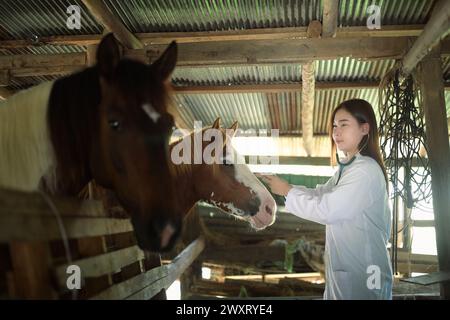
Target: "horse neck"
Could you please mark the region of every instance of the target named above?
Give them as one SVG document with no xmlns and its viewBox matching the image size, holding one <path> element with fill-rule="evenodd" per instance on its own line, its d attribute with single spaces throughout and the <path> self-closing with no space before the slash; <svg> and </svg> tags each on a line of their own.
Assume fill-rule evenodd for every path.
<svg viewBox="0 0 450 320">
<path fill-rule="evenodd" d="M 181 191 L 183 191 L 179 193 L 179 201 L 180 209 L 187 214 L 197 201 L 201 200 L 201 196 L 197 194 L 195 187 L 195 176 L 193 170 L 193 165 L 189 164 L 180 164 L 178 165 L 173 165 L 174 168 L 175 178 L 174 180 L 177 188 Z"/>
<path fill-rule="evenodd" d="M 55 83 L 49 99 L 49 128 L 52 144 L 55 151 L 56 164 L 55 193 L 71 195 L 78 193 L 92 178 L 91 167 L 91 146 L 96 143 L 96 126 L 100 101 L 100 88 L 98 71 L 96 67 L 92 67 L 58 80 Z"/>
</svg>

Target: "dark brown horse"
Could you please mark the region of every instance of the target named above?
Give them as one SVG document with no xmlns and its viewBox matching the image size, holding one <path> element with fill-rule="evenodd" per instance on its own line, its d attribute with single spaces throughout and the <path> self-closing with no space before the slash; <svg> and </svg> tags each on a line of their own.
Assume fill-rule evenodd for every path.
<svg viewBox="0 0 450 320">
<path fill-rule="evenodd" d="M 130 213 L 137 237 L 142 248 L 161 249 L 161 238 L 165 238 L 168 244 L 180 228 L 181 221 L 168 164 L 168 142 L 173 125 L 173 117 L 166 111 L 169 101 L 167 80 L 175 67 L 177 58 L 177 46 L 173 42 L 155 63 L 148 65 L 121 57 L 123 50 L 111 33 L 102 39 L 97 52 L 97 64 L 82 71 L 19 93 L 0 105 L 0 187 L 31 191 L 40 189 L 52 194 L 75 195 L 93 178 L 100 185 L 113 191 L 126 211 Z"/>
</svg>

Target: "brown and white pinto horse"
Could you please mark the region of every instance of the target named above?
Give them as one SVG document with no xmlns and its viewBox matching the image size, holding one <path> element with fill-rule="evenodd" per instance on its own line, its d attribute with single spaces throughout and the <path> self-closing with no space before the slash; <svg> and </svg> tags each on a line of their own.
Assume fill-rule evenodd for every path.
<svg viewBox="0 0 450 320">
<path fill-rule="evenodd" d="M 111 33 L 103 38 L 98 48 L 96 65 L 52 82 L 48 82 L 19 93 L 0 104 L 0 187 L 28 191 L 42 190 L 50 194 L 74 196 L 93 178 L 100 185 L 113 191 L 121 204 L 131 215 L 132 222 L 143 247 L 159 248 L 161 234 L 171 234 L 182 226 L 168 163 L 168 143 L 173 125 L 173 117 L 167 112 L 168 98 L 167 80 L 175 67 L 177 58 L 177 45 L 173 42 L 157 61 L 150 65 L 122 58 L 122 49 Z"/>
<path fill-rule="evenodd" d="M 188 213 L 195 203 L 201 200 L 205 201 L 242 220 L 248 221 L 254 229 L 261 230 L 274 223 L 276 216 L 276 203 L 271 194 L 246 165 L 243 157 L 238 154 L 231 144 L 231 140 L 236 132 L 238 125 L 236 121 L 232 127 L 226 130 L 220 127 L 220 117 L 212 125 L 211 129 L 220 130 L 223 144 L 218 148 L 223 152 L 218 157 L 219 161 L 209 164 L 181 164 L 175 165 L 175 175 L 174 180 L 178 188 L 181 212 Z M 188 139 L 192 140 L 187 145 L 194 146 L 195 132 L 185 137 L 181 140 L 170 145 L 172 158 L 174 152 L 178 153 L 177 147 Z M 211 142 L 203 141 L 201 151 L 204 156 L 206 147 L 210 149 L 215 140 L 211 138 Z M 191 147 L 192 160 L 195 147 Z M 202 135 L 210 128 L 203 128 Z"/>
</svg>

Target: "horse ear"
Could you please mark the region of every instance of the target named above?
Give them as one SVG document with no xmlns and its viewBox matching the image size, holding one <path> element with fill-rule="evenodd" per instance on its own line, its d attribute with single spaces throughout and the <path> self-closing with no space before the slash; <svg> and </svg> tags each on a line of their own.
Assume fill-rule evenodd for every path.
<svg viewBox="0 0 450 320">
<path fill-rule="evenodd" d="M 159 75 L 163 81 L 166 81 L 170 76 L 175 68 L 177 60 L 177 56 L 178 52 L 177 43 L 173 40 L 168 47 L 163 53 L 152 65 L 154 69 Z"/>
<path fill-rule="evenodd" d="M 109 33 L 103 38 L 98 47 L 96 57 L 100 75 L 107 79 L 111 78 L 115 69 L 123 55 L 123 48 L 116 39 L 113 34 L 114 33 Z"/>
<path fill-rule="evenodd" d="M 233 130 L 233 137 L 234 135 L 235 134 L 237 129 L 238 129 L 238 121 L 235 121 L 229 129 L 229 130 Z"/>
<path fill-rule="evenodd" d="M 239 122 L 235 121 L 230 128 L 226 130 L 226 132 L 227 136 L 231 139 L 235 136 L 237 128 L 238 128 L 238 123 Z"/>
<path fill-rule="evenodd" d="M 214 122 L 212 126 L 212 128 L 216 129 L 220 129 L 220 120 L 221 120 L 219 116 Z"/>
</svg>

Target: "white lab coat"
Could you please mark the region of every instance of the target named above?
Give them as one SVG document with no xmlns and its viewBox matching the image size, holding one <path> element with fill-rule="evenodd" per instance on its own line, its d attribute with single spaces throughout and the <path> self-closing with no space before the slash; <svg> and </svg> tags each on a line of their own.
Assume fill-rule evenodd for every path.
<svg viewBox="0 0 450 320">
<path fill-rule="evenodd" d="M 326 225 L 325 265 L 326 269 L 326 283 L 324 295 L 324 299 L 392 299 L 392 272 L 389 254 L 386 247 L 389 239 L 391 223 L 391 218 L 384 176 L 377 162 L 371 158 L 358 153 L 354 161 L 344 168 L 340 179 L 337 185 L 338 171 L 323 185 L 318 185 L 314 190 L 301 186 L 295 186 L 291 189 L 286 197 L 286 210 L 299 217 Z"/>
</svg>

